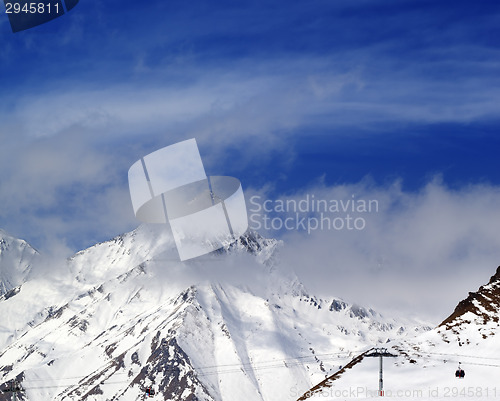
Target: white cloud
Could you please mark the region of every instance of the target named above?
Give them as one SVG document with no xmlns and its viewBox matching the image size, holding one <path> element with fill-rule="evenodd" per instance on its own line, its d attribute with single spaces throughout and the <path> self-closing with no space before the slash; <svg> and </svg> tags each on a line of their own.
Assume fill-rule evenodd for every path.
<svg viewBox="0 0 500 401">
<path fill-rule="evenodd" d="M 91 245 L 95 241 L 102 240 L 120 233 L 115 230 L 132 229 L 133 213 L 127 214 L 129 196 L 126 184 L 126 157 L 95 146 L 81 131 L 75 128 L 72 132 L 65 132 L 54 136 L 28 140 L 22 137 L 7 141 L 6 146 L 0 149 L 1 168 L 0 191 L 0 224 L 11 233 L 26 239 L 42 250 L 49 251 L 47 247 L 59 241 L 76 251 L 75 247 L 82 244 Z"/>
<path fill-rule="evenodd" d="M 350 185 L 333 187 L 317 186 L 301 191 L 286 199 L 300 200 L 312 195 L 317 199 L 349 201 L 354 193 L 356 199 L 378 200 L 379 212 L 365 213 L 350 213 L 352 217 L 363 217 L 367 226 L 362 230 L 336 230 L 320 229 L 310 232 L 286 231 L 283 236 L 286 246 L 282 252 L 283 264 L 292 267 L 313 293 L 318 292 L 326 296 L 339 296 L 354 302 L 377 306 L 383 310 L 394 310 L 409 314 L 413 313 L 433 319 L 437 323 L 451 313 L 458 301 L 466 297 L 468 291 L 475 291 L 481 285 L 486 283 L 500 263 L 500 188 L 478 185 L 451 190 L 436 179 L 417 193 L 403 192 L 397 183 L 388 188 L 376 187 L 368 182 Z M 346 213 L 325 213 L 329 217 L 345 217 Z M 274 216 L 281 219 L 286 216 L 278 211 Z M 265 235 L 276 236 L 276 232 L 270 229 Z M 318 214 L 311 213 L 310 217 L 319 218 Z M 266 199 L 265 194 L 261 194 L 261 202 Z"/>
</svg>

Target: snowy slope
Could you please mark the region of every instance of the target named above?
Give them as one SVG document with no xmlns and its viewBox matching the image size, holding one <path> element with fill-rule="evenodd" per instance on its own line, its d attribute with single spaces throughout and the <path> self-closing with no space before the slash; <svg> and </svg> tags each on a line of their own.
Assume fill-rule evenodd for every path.
<svg viewBox="0 0 500 401">
<path fill-rule="evenodd" d="M 500 266 L 486 285 L 482 286 L 475 292 L 470 292 L 467 298 L 459 302 L 453 313 L 436 328 L 420 335 L 397 342 L 386 348 L 399 357 L 385 359 L 384 378 L 385 395 L 399 400 L 424 399 L 448 399 L 452 398 L 475 399 L 496 398 L 500 397 L 500 385 L 498 379 L 500 372 L 500 350 L 499 323 L 500 301 Z M 365 358 L 350 369 L 326 381 L 314 391 L 295 391 L 296 399 L 332 399 L 338 396 L 344 397 L 371 398 L 377 394 L 379 362 L 379 358 Z M 466 373 L 465 378 L 459 379 L 454 376 L 459 363 Z"/>
<path fill-rule="evenodd" d="M 294 399 L 290 393 L 293 388 L 307 389 L 345 364 L 357 353 L 375 344 L 426 330 L 420 323 L 399 321 L 385 317 L 372 310 L 333 298 L 326 300 L 309 295 L 298 279 L 276 264 L 277 241 L 264 239 L 255 233 L 249 233 L 228 249 L 187 263 L 179 262 L 174 243 L 168 232 L 158 227 L 142 226 L 136 230 L 78 253 L 68 260 L 56 275 L 40 275 L 24 283 L 15 295 L 0 300 L 0 316 L 7 316 L 0 323 L 0 330 L 4 333 L 0 357 L 0 384 L 18 376 L 26 392 L 26 398 L 32 401 L 61 400 L 141 400 L 150 386 L 157 392 L 153 399 L 222 401 L 243 400 L 270 401 Z"/>
</svg>

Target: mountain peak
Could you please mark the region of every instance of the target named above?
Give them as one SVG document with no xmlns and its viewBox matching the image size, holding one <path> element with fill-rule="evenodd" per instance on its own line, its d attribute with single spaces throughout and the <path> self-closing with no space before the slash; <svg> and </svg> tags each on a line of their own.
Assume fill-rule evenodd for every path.
<svg viewBox="0 0 500 401">
<path fill-rule="evenodd" d="M 500 311 L 500 265 L 494 274 L 490 279 L 487 285 L 483 285 L 475 292 L 469 292 L 468 297 L 458 303 L 453 313 L 438 326 L 447 329 L 455 329 L 462 324 L 474 320 L 476 324 L 485 325 L 490 321 L 498 323 L 499 319 L 498 315 Z"/>
<path fill-rule="evenodd" d="M 497 268 L 496 273 L 491 277 L 489 283 L 487 284 L 493 284 L 495 282 L 499 282 L 500 280 L 500 266 L 498 267 Z"/>
<path fill-rule="evenodd" d="M 8 243 L 15 241 L 24 241 L 20 239 L 18 239 L 14 237 L 4 230 L 0 228 L 0 253 L 7 244 Z"/>
<path fill-rule="evenodd" d="M 276 251 L 282 243 L 280 240 L 265 238 L 257 232 L 252 230 L 248 230 L 241 236 L 237 240 L 226 246 L 219 251 L 223 252 L 244 251 L 256 256 L 258 262 L 269 266 L 274 266 Z"/>
</svg>

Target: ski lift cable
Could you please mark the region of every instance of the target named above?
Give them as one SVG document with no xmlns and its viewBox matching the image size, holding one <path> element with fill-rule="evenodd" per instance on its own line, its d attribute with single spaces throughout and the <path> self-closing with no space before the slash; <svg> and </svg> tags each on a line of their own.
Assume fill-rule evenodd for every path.
<svg viewBox="0 0 500 401">
<path fill-rule="evenodd" d="M 228 368 L 224 369 L 219 368 L 224 365 L 214 366 L 211 371 L 203 372 L 198 372 L 196 376 L 200 377 L 212 375 L 239 373 L 244 372 L 241 364 L 236 364 L 232 365 L 228 365 Z M 283 360 L 276 361 L 275 364 L 264 366 L 257 365 L 252 367 L 252 371 L 259 371 L 269 369 L 288 367 L 302 366 L 302 362 L 295 360 L 287 363 Z M 79 386 L 79 387 L 86 386 L 91 387 L 107 385 L 125 384 L 130 382 L 130 380 L 122 381 L 107 381 L 105 379 L 97 383 L 90 384 L 80 382 L 69 386 L 69 388 Z M 27 390 L 57 388 L 63 387 L 66 385 L 31 386 L 27 385 L 22 387 Z M 128 372 L 116 372 L 109 376 L 108 379 L 115 375 L 119 375 L 128 374 Z M 162 371 L 166 373 L 178 370 L 176 367 Z M 87 376 L 81 378 L 84 379 L 89 377 Z M 33 382 L 31 380 L 26 383 Z M 341 353 L 333 354 L 334 355 L 340 354 Z M 333 355 L 331 354 L 325 354 L 328 355 Z"/>
<path fill-rule="evenodd" d="M 218 370 L 218 369 L 207 372 L 199 372 L 195 375 L 198 377 L 203 377 L 207 376 L 216 375 L 238 373 L 246 373 L 240 368 L 233 368 L 229 369 Z M 68 385 L 68 387 L 81 387 L 86 385 L 90 387 L 109 385 L 124 384 L 130 383 L 130 380 L 116 381 L 108 381 L 104 380 L 97 383 L 88 384 L 84 383 L 77 383 L 72 385 Z M 302 364 L 298 362 L 290 364 L 285 365 L 282 363 L 268 366 L 256 367 L 251 370 L 255 371 L 259 371 L 267 369 L 271 369 L 287 367 L 291 367 L 302 366 Z M 27 385 L 23 385 L 23 389 L 27 390 L 44 389 L 57 388 L 66 387 L 62 385 L 34 386 Z M 163 370 L 164 373 L 169 373 L 175 369 Z M 26 382 L 30 383 L 31 381 Z"/>
<path fill-rule="evenodd" d="M 199 368 L 197 370 L 197 376 L 207 376 L 221 374 L 225 374 L 241 372 L 246 367 L 250 367 L 254 371 L 287 367 L 303 366 L 303 362 L 296 361 L 287 362 L 283 361 L 276 361 L 275 363 L 266 365 L 257 364 L 255 367 L 250 364 L 240 364 L 215 366 L 211 367 Z M 87 376 L 57 379 L 49 379 L 52 381 L 78 380 L 80 381 L 74 385 L 84 385 L 84 380 L 88 378 Z M 162 371 L 162 372 L 167 373 L 177 372 L 178 368 L 169 368 Z M 119 376 L 128 375 L 128 372 L 116 372 L 110 376 Z M 47 379 L 33 379 L 31 380 L 27 380 L 26 383 L 47 381 Z M 64 387 L 66 383 L 62 383 L 58 385 L 48 386 L 51 388 Z M 127 381 L 119 381 L 115 384 L 129 382 Z M 47 388 L 44 386 L 42 387 L 28 387 L 31 388 Z M 112 384 L 112 382 L 106 382 L 103 384 Z M 66 384 L 70 386 L 70 383 Z"/>
<path fill-rule="evenodd" d="M 266 361 L 267 365 L 262 362 L 253 365 L 249 363 L 241 364 L 236 364 L 216 365 L 198 368 L 197 376 L 200 377 L 214 375 L 237 373 L 241 373 L 244 367 L 250 365 L 253 371 L 259 371 L 267 369 L 273 369 L 277 368 L 301 366 L 303 362 L 296 359 L 314 358 L 316 356 L 332 356 L 349 352 L 345 351 L 346 352 L 327 354 L 316 354 L 311 357 L 307 356 L 303 356 L 294 358 L 288 358 L 284 360 Z M 108 381 L 104 380 L 95 384 L 89 384 L 88 387 L 95 386 L 112 385 L 130 383 L 130 380 L 124 381 Z M 27 390 L 38 389 L 44 389 L 65 387 L 64 385 L 32 386 L 27 385 L 22 387 Z M 478 356 L 474 356 L 457 354 L 435 353 L 422 353 L 422 354 L 450 356 L 457 357 L 463 357 L 482 358 Z M 467 362 L 467 365 L 494 367 L 500 368 L 500 365 L 475 362 Z M 56 379 L 54 380 L 86 379 L 89 376 L 79 377 Z M 169 368 L 162 372 L 166 373 L 178 370 L 178 368 Z M 128 374 L 128 372 L 116 372 L 111 376 Z M 86 384 L 79 382 L 73 386 L 81 386 Z M 442 360 L 435 357 L 429 357 L 429 359 L 436 360 Z M 30 383 L 41 379 L 34 379 L 27 382 Z M 498 358 L 490 358 L 486 357 L 483 359 L 489 359 L 498 360 Z M 460 362 L 457 360 L 449 360 L 449 362 Z"/>
<path fill-rule="evenodd" d="M 241 372 L 242 368 L 249 367 L 255 371 L 266 369 L 272 369 L 276 368 L 300 366 L 309 359 L 313 362 L 315 362 L 319 356 L 322 362 L 338 359 L 340 355 L 352 353 L 349 351 L 343 351 L 338 353 L 318 354 L 307 356 L 300 356 L 276 360 L 271 360 L 254 363 L 243 363 L 207 366 L 203 367 L 198 367 L 198 376 L 203 376 L 219 374 L 224 374 Z M 53 380 L 61 381 L 70 380 L 79 380 L 79 385 L 86 384 L 81 382 L 90 376 L 79 376 L 62 378 Z M 31 389 L 36 388 L 55 388 L 64 386 L 64 384 L 40 387 L 26 387 Z M 46 379 L 30 379 L 27 383 L 42 381 L 46 381 Z M 128 374 L 128 372 L 114 372 L 112 376 Z M 170 372 L 178 370 L 178 368 L 165 369 L 164 372 Z M 125 382 L 116 382 L 120 384 Z"/>
<path fill-rule="evenodd" d="M 481 363 L 475 362 L 467 362 L 466 365 L 479 366 L 495 367 L 500 368 L 500 365 L 490 364 Z M 459 361 L 457 360 L 450 360 L 447 362 L 452 362 L 459 363 Z M 434 358 L 433 360 L 439 360 Z M 442 360 L 440 359 L 439 359 L 440 361 Z M 431 357 L 430 359 L 432 359 Z"/>
<path fill-rule="evenodd" d="M 340 355 L 346 354 L 348 355 L 351 351 L 343 351 L 338 353 L 316 354 L 309 356 L 302 356 L 256 362 L 257 363 L 239 363 L 198 367 L 199 375 L 210 375 L 214 374 L 240 372 L 242 367 L 250 367 L 254 370 L 258 370 L 281 367 L 285 364 L 289 366 L 300 366 L 310 358 L 311 362 L 316 362 L 316 358 L 321 357 L 320 363 L 338 359 Z M 78 380 L 82 381 L 90 376 L 78 376 L 50 379 L 52 381 Z M 30 379 L 27 383 L 43 381 L 47 381 L 47 379 Z M 117 372 L 112 375 L 128 375 L 128 372 Z M 176 371 L 177 368 L 164 369 L 164 372 L 169 372 Z M 55 388 L 63 386 L 64 384 L 59 385 L 48 386 L 48 388 Z M 38 388 L 47 388 L 45 387 L 35 387 Z M 96 373 L 93 371 L 92 375 Z"/>
<path fill-rule="evenodd" d="M 210 369 L 205 368 L 206 372 L 200 371 L 196 375 L 200 377 L 219 374 L 226 374 L 242 372 L 242 364 L 225 365 L 214 366 Z M 298 361 L 287 362 L 283 360 L 278 360 L 276 363 L 264 366 L 257 365 L 252 367 L 252 371 L 258 371 L 266 369 L 270 369 L 288 367 L 302 366 L 302 363 Z M 29 384 L 23 388 L 27 389 L 36 389 L 55 388 L 64 387 L 65 384 L 45 386 L 29 386 Z M 105 380 L 99 383 L 99 385 L 118 384 L 129 383 L 129 381 L 118 381 L 108 382 Z M 56 380 L 84 379 L 89 376 L 85 376 L 83 377 L 75 377 L 71 378 L 55 379 Z M 112 376 L 119 375 L 128 374 L 128 372 L 117 372 L 112 374 Z M 176 368 L 173 368 L 164 370 L 165 373 L 176 371 Z M 26 382 L 29 383 L 36 381 L 47 381 L 40 379 L 33 379 Z M 80 382 L 73 385 L 86 385 L 80 381 Z M 228 367 L 225 369 L 221 369 L 221 367 Z"/>
<path fill-rule="evenodd" d="M 465 364 L 470 365 L 478 366 L 499 367 L 500 369 L 500 365 L 492 364 L 488 364 L 476 362 L 468 362 Z M 435 361 L 441 361 L 442 363 L 443 359 L 441 358 L 434 357 L 430 356 L 428 356 L 425 358 Z M 445 361 L 450 362 L 459 363 L 464 360 L 462 358 L 460 361 L 457 359 L 450 359 Z M 436 353 L 436 355 L 441 355 L 459 357 L 463 357 L 463 355 L 447 354 L 440 354 Z M 418 355 L 414 354 L 412 356 L 416 357 Z M 422 357 L 422 354 L 418 356 Z M 481 357 L 477 357 L 475 358 L 479 358 Z"/>
<path fill-rule="evenodd" d="M 301 357 L 291 358 L 284 360 L 267 361 L 275 363 L 267 365 L 259 363 L 253 365 L 248 363 L 244 364 L 213 365 L 212 367 L 198 368 L 198 370 L 206 370 L 205 372 L 201 371 L 196 372 L 198 377 L 223 374 L 239 373 L 244 372 L 242 367 L 250 365 L 253 371 L 258 371 L 268 369 L 273 369 L 277 368 L 302 366 L 302 362 L 296 359 L 301 359 L 308 358 L 306 355 Z M 89 378 L 90 375 L 81 377 L 65 378 L 59 380 L 81 379 L 78 383 L 71 385 L 67 384 L 69 388 L 77 386 L 101 386 L 105 385 L 122 384 L 130 383 L 130 380 L 122 381 L 106 381 L 106 379 L 100 381 L 99 383 L 93 384 L 82 383 L 83 379 Z M 47 381 L 40 379 L 35 379 L 27 381 L 27 386 L 23 386 L 23 388 L 28 390 L 56 388 L 65 387 L 65 384 L 44 386 L 30 386 L 29 383 L 36 381 Z M 334 355 L 347 354 L 351 353 L 348 351 L 342 351 L 344 352 L 325 354 L 316 354 L 309 358 L 311 358 L 324 355 L 330 355 L 332 359 Z M 178 368 L 171 368 L 163 370 L 164 374 L 178 370 Z M 128 374 L 128 372 L 116 372 L 107 377 L 109 378 L 116 375 Z"/>
<path fill-rule="evenodd" d="M 466 355 L 462 354 L 450 354 L 444 353 L 426 352 L 422 352 L 422 355 L 428 354 L 430 355 L 434 355 L 453 356 L 467 358 L 486 359 L 491 360 L 495 360 L 500 361 L 500 358 L 487 357 L 483 356 Z"/>
<path fill-rule="evenodd" d="M 216 375 L 236 373 L 240 373 L 244 372 L 241 367 L 235 368 L 221 369 L 223 370 L 216 369 L 211 371 L 203 372 L 199 372 L 195 375 L 198 377 L 203 377 L 207 376 Z M 267 369 L 271 369 L 287 367 L 291 367 L 302 366 L 302 364 L 298 362 L 294 363 L 288 364 L 281 363 L 267 366 L 255 367 L 251 370 L 255 371 L 259 371 Z M 97 383 L 87 384 L 91 387 L 109 385 L 123 384 L 130 383 L 130 380 L 116 381 L 109 381 L 103 380 Z M 65 385 L 32 386 L 28 385 L 23 385 L 23 389 L 29 390 L 42 389 L 58 388 L 65 387 Z M 88 385 L 80 382 L 72 385 L 68 385 L 68 387 L 80 387 Z M 169 369 L 162 372 L 167 373 L 177 370 L 175 369 Z M 111 376 L 113 376 L 121 373 L 116 373 Z M 31 380 L 27 382 L 28 384 Z"/>
</svg>

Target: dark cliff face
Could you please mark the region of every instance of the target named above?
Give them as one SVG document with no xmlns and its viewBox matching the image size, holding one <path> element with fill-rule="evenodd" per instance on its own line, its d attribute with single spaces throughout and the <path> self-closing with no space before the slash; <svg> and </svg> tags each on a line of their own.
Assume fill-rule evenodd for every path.
<svg viewBox="0 0 500 401">
<path fill-rule="evenodd" d="M 500 310 L 500 265 L 487 284 L 480 287 L 477 292 L 470 292 L 467 298 L 459 302 L 453 313 L 438 326 L 449 329 L 459 324 L 464 320 L 460 319 L 469 312 L 478 317 L 475 322 L 485 324 L 490 321 L 497 323 L 499 322 Z"/>
<path fill-rule="evenodd" d="M 4 383 L 0 385 L 0 401 L 11 401 L 13 398 L 13 392 L 11 391 L 13 388 L 20 391 L 16 391 L 16 396 L 18 401 L 28 401 L 22 385 L 24 378 L 24 374 L 22 373 L 15 377 L 16 383 L 13 387 L 11 382 Z M 10 367 L 3 367 L 2 370 L 6 370 L 8 371 Z"/>
</svg>

